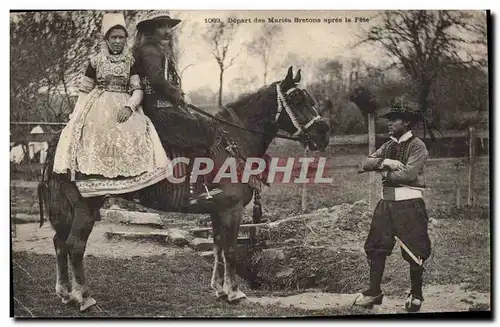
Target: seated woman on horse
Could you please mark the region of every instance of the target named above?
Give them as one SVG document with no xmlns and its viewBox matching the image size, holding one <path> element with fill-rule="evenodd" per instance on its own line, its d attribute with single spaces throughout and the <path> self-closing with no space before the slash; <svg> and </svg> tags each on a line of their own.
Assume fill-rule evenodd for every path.
<svg viewBox="0 0 500 327">
<path fill-rule="evenodd" d="M 80 95 L 69 122 L 62 132 L 55 155 L 54 172 L 60 174 L 69 174 L 83 197 L 130 193 L 154 184 L 168 177 L 172 170 L 168 163 L 168 159 L 155 129 L 149 118 L 144 114 L 141 106 L 143 91 L 134 58 L 124 52 L 128 34 L 123 14 L 105 14 L 102 23 L 102 33 L 104 40 L 100 53 L 90 59 L 80 85 Z"/>
</svg>

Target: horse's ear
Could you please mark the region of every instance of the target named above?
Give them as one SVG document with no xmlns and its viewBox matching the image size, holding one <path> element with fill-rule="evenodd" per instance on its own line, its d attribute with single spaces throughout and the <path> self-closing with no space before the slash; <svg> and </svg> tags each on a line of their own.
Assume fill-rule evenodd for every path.
<svg viewBox="0 0 500 327">
<path fill-rule="evenodd" d="M 293 66 L 290 66 L 288 70 L 287 74 L 284 80 L 287 81 L 293 81 Z"/>
<path fill-rule="evenodd" d="M 297 72 L 297 73 L 294 79 L 293 78 L 293 82 L 297 84 L 298 83 L 300 82 L 301 78 L 301 70 L 300 68 Z"/>
</svg>

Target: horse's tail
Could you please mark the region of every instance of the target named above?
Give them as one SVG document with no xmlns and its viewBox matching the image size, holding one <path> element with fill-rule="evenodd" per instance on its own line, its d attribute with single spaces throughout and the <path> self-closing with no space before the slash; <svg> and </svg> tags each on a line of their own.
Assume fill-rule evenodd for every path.
<svg viewBox="0 0 500 327">
<path fill-rule="evenodd" d="M 37 193 L 39 201 L 40 223 L 39 227 L 42 227 L 44 222 L 44 201 L 47 208 L 48 208 L 48 192 L 49 170 L 51 173 L 52 168 L 48 166 L 52 164 L 52 156 L 48 156 L 43 166 L 42 173 L 42 179 L 39 183 L 37 187 Z"/>
<path fill-rule="evenodd" d="M 54 161 L 55 153 L 57 145 L 60 135 L 61 131 L 57 132 L 49 143 L 46 159 L 43 165 L 42 174 L 42 179 L 37 187 L 37 193 L 39 201 L 40 221 L 40 227 L 42 227 L 44 222 L 44 201 L 47 208 L 49 207 L 48 198 L 49 185 L 48 187 L 49 180 L 52 174 L 53 165 Z"/>
<path fill-rule="evenodd" d="M 42 180 L 38 185 L 37 187 L 37 191 L 39 202 L 40 219 L 40 223 L 39 227 L 42 227 L 44 222 L 44 202 L 46 199 L 45 195 L 46 195 L 47 190 L 46 189 L 46 181 Z"/>
</svg>

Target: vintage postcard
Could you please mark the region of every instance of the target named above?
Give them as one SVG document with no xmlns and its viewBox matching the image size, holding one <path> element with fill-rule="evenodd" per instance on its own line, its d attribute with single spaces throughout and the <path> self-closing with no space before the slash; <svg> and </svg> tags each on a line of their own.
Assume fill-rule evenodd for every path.
<svg viewBox="0 0 500 327">
<path fill-rule="evenodd" d="M 488 46 L 491 19 L 489 11 L 425 10 L 342 11 L 338 10 L 165 10 L 10 11 L 10 195 L 12 291 L 11 316 L 16 318 L 91 317 L 342 317 L 346 318 L 403 317 L 453 317 L 492 318 L 491 296 L 490 199 L 490 100 Z"/>
</svg>

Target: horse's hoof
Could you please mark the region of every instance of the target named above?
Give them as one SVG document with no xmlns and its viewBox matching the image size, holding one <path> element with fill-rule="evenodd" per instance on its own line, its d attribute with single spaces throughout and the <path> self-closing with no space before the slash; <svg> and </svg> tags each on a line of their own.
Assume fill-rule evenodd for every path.
<svg viewBox="0 0 500 327">
<path fill-rule="evenodd" d="M 77 292 L 71 291 L 73 292 L 69 293 L 69 302 L 80 304 L 84 302 L 84 300 L 82 294 Z"/>
<path fill-rule="evenodd" d="M 70 294 L 68 291 L 67 287 L 66 287 L 62 285 L 56 285 L 56 294 L 61 300 L 63 304 L 67 304 L 71 301 Z"/>
<path fill-rule="evenodd" d="M 233 292 L 229 297 L 228 295 L 228 302 L 232 304 L 235 304 L 240 303 L 245 300 L 247 299 L 247 298 L 246 294 L 239 290 L 237 292 Z"/>
<path fill-rule="evenodd" d="M 228 297 L 227 294 L 216 294 L 216 298 L 217 300 L 222 302 L 226 302 L 228 301 Z"/>
<path fill-rule="evenodd" d="M 69 298 L 62 298 L 61 296 L 61 302 L 66 305 L 67 303 L 68 305 L 71 301 L 72 300 L 68 297 Z"/>
<path fill-rule="evenodd" d="M 246 304 L 250 302 L 246 297 L 242 297 L 244 298 L 240 298 L 235 300 L 229 301 L 228 299 L 228 303 L 230 303 L 232 305 L 237 305 Z"/>
<path fill-rule="evenodd" d="M 217 299 L 220 299 L 227 300 L 228 296 L 228 294 L 226 292 L 222 291 L 216 291 L 215 294 Z"/>
<path fill-rule="evenodd" d="M 80 312 L 86 311 L 88 309 L 93 306 L 97 304 L 96 300 L 89 296 L 90 297 L 85 298 L 83 302 L 80 305 Z"/>
</svg>

